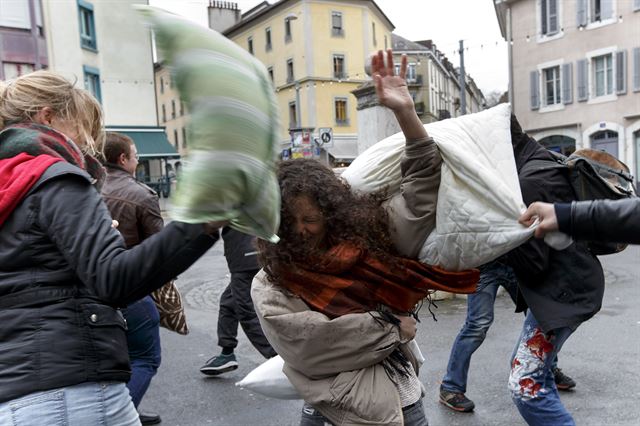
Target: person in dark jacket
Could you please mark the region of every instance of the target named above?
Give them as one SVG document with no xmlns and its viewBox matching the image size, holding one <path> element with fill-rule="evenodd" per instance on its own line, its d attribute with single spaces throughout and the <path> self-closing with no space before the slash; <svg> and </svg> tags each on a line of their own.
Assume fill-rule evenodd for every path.
<svg viewBox="0 0 640 426">
<path fill-rule="evenodd" d="M 104 149 L 106 180 L 102 189 L 102 195 L 112 216 L 119 224 L 117 228 L 123 236 L 127 248 L 133 247 L 152 235 L 161 231 L 164 225 L 156 192 L 134 178 L 138 163 L 136 146 L 131 138 L 116 132 L 107 132 Z M 132 373 L 131 378 L 127 384 L 134 406 L 138 409 L 140 403 L 160 365 L 161 359 L 161 348 L 159 328 L 160 320 L 159 314 L 152 297 L 148 295 L 124 308 L 122 312 L 127 322 L 127 341 Z M 162 420 L 156 413 L 140 413 L 140 420 L 143 425 L 157 424 Z"/>
<path fill-rule="evenodd" d="M 238 325 L 239 323 L 251 343 L 265 358 L 270 358 L 276 355 L 275 350 L 270 345 L 263 332 L 255 311 L 251 297 L 251 284 L 254 277 L 260 269 L 257 259 L 257 250 L 254 237 L 244 234 L 229 227 L 224 227 L 221 233 L 224 244 L 224 253 L 231 276 L 230 282 L 220 297 L 220 304 L 217 327 L 218 345 L 222 348 L 221 353 L 208 360 L 200 370 L 205 375 L 217 375 L 237 369 L 238 365 L 234 352 L 238 344 L 237 337 Z"/>
<path fill-rule="evenodd" d="M 119 232 L 112 227 L 112 219 L 98 189 L 104 174 L 101 164 L 90 154 L 96 153 L 102 133 L 102 113 L 99 103 L 87 92 L 75 87 L 60 75 L 49 71 L 37 71 L 18 78 L 7 85 L 0 83 L 0 252 L 0 418 L 0 424 L 23 424 L 83 426 L 87 425 L 124 426 L 141 425 L 125 383 L 130 380 L 125 321 L 119 309 L 140 299 L 188 268 L 216 242 L 220 223 L 190 224 L 174 222 L 130 250 Z"/>
<path fill-rule="evenodd" d="M 553 363 L 564 343 L 577 328 L 600 310 L 604 291 L 604 274 L 598 259 L 589 250 L 586 243 L 575 242 L 562 251 L 553 250 L 541 240 L 532 238 L 526 243 L 504 256 L 501 260 L 512 267 L 518 279 L 518 289 L 516 301 L 516 312 L 527 311 L 523 328 L 512 358 L 509 385 L 513 401 L 523 417 L 531 425 L 573 425 L 573 419 L 560 400 L 554 380 Z M 515 159 L 524 202 L 528 205 L 536 201 L 570 203 L 576 199 L 567 176 L 561 169 L 540 170 L 526 165 L 532 160 L 554 160 L 549 152 L 522 131 L 516 119 L 512 116 L 511 130 Z"/>
<path fill-rule="evenodd" d="M 524 226 L 531 226 L 537 218 L 540 222 L 535 231 L 535 236 L 541 238 L 548 232 L 559 231 L 581 240 L 635 244 L 640 244 L 640 197 L 618 200 L 600 200 L 553 204 L 538 202 L 531 204 L 527 210 L 519 219 Z"/>
</svg>

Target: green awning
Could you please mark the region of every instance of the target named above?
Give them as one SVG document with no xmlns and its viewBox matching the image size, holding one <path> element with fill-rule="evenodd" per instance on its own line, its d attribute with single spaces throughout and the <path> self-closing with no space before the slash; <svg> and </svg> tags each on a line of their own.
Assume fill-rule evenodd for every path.
<svg viewBox="0 0 640 426">
<path fill-rule="evenodd" d="M 130 127 L 126 128 L 121 127 L 117 128 L 107 128 L 107 131 L 116 131 L 126 135 L 133 139 L 139 156 L 142 159 L 176 158 L 180 158 L 180 154 L 176 150 L 173 145 L 169 143 L 164 128 L 154 127 Z"/>
</svg>

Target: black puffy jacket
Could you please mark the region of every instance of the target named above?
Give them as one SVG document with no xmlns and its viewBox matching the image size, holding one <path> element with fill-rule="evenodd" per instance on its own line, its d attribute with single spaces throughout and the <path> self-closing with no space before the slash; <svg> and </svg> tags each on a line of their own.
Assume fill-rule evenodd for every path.
<svg viewBox="0 0 640 426">
<path fill-rule="evenodd" d="M 59 162 L 48 169 L 0 229 L 0 403 L 34 392 L 94 381 L 128 381 L 130 374 L 124 319 L 117 308 L 138 300 L 185 270 L 212 246 L 216 239 L 204 233 L 201 225 L 189 225 L 175 222 L 134 248 L 126 251 L 122 235 L 114 229 L 107 208 L 85 172 L 67 163 Z"/>
<path fill-rule="evenodd" d="M 545 333 L 559 327 L 576 327 L 593 316 L 600 310 L 604 292 L 604 275 L 599 260 L 588 249 L 585 242 L 574 242 L 567 249 L 559 251 L 547 246 L 543 240 L 532 238 L 526 243 L 506 255 L 503 259 L 514 269 L 519 281 L 517 301 L 517 312 L 529 308 Z M 523 200 L 527 206 L 536 200 L 553 203 L 574 201 L 575 197 L 566 172 L 560 169 L 540 170 L 534 167 L 526 167 L 529 160 L 553 160 L 550 153 L 533 139 L 522 133 L 512 134 L 512 140 Z"/>
</svg>

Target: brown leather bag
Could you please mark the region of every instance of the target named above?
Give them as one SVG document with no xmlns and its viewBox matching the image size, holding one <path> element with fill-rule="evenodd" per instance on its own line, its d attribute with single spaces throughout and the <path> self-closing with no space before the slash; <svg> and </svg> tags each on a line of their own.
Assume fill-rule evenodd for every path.
<svg viewBox="0 0 640 426">
<path fill-rule="evenodd" d="M 175 285 L 175 280 L 172 280 L 150 294 L 155 303 L 160 316 L 160 326 L 182 335 L 188 334 L 189 330 L 186 322 L 186 318 L 180 293 Z"/>
</svg>

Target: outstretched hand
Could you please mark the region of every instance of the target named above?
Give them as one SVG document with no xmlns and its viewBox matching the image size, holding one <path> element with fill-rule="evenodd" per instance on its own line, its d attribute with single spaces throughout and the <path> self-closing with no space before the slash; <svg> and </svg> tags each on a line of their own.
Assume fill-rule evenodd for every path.
<svg viewBox="0 0 640 426">
<path fill-rule="evenodd" d="M 538 238 L 542 238 L 546 233 L 558 230 L 558 224 L 554 206 L 552 204 L 540 202 L 533 202 L 528 208 L 519 218 L 520 223 L 525 226 L 531 226 L 537 218 L 539 220 L 539 224 L 535 231 L 535 236 Z"/>
<path fill-rule="evenodd" d="M 381 104 L 396 112 L 406 109 L 413 109 L 413 100 L 409 92 L 405 78 L 407 67 L 407 59 L 406 55 L 402 55 L 399 72 L 396 76 L 392 50 L 389 49 L 385 52 L 381 50 L 372 56 L 371 60 L 372 74 L 378 98 Z M 384 58 L 386 54 L 386 64 Z"/>
</svg>

